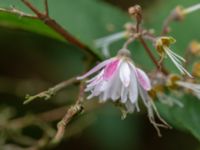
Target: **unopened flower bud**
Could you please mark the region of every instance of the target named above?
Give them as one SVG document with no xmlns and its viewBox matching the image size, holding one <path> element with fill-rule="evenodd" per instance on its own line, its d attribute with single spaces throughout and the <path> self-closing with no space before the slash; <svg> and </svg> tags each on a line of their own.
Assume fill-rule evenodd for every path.
<svg viewBox="0 0 200 150">
<path fill-rule="evenodd" d="M 136 28 L 137 27 L 133 24 L 129 22 L 125 24 L 124 27 L 127 32 L 133 32 Z"/>
<path fill-rule="evenodd" d="M 175 21 L 182 21 L 184 19 L 185 15 L 183 7 L 179 6 L 177 6 L 172 12 L 172 19 Z"/>
<path fill-rule="evenodd" d="M 137 22 L 140 23 L 141 23 L 142 19 L 142 10 L 141 6 L 137 5 L 136 5 L 132 7 L 130 7 L 128 11 L 131 16 L 136 18 Z"/>
<path fill-rule="evenodd" d="M 192 72 L 195 77 L 199 77 L 200 79 L 200 62 L 196 62 L 193 66 Z"/>
<path fill-rule="evenodd" d="M 140 5 L 136 5 L 131 7 L 128 9 L 129 14 L 133 16 L 138 15 L 136 14 L 141 14 L 142 10 L 141 6 Z"/>
<path fill-rule="evenodd" d="M 194 55 L 200 56 L 200 43 L 196 41 L 192 41 L 189 46 L 189 51 Z"/>
</svg>

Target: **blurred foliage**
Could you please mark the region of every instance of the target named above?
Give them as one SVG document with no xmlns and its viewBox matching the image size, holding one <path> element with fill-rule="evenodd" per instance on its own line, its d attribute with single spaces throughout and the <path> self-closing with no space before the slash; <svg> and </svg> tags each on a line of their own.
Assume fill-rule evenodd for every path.
<svg viewBox="0 0 200 150">
<path fill-rule="evenodd" d="M 187 129 L 188 130 L 199 140 L 200 140 L 199 120 L 199 115 L 200 111 L 199 106 L 199 100 L 196 98 L 190 95 L 186 95 L 181 101 L 184 105 L 184 108 L 181 108 L 177 106 L 171 107 L 167 107 L 162 104 L 159 104 L 158 107 L 161 113 L 164 117 L 166 119 L 175 127 L 177 128 L 181 128 L 183 130 Z"/>
<path fill-rule="evenodd" d="M 52 110 L 52 109 L 73 103 L 76 97 L 78 89 L 76 86 L 71 86 L 61 92 L 50 101 L 37 101 L 26 106 L 22 105 L 25 93 L 34 94 L 48 88 L 61 81 L 77 75 L 84 71 L 84 67 L 83 63 L 85 60 L 83 52 L 74 46 L 64 42 L 63 38 L 41 22 L 35 19 L 30 19 L 7 13 L 0 12 L 0 42 L 1 46 L 0 65 L 0 94 L 1 106 L 0 125 L 1 129 L 0 140 L 0 144 L 4 145 L 4 149 L 14 149 L 9 143 L 21 143 L 21 146 L 29 145 L 29 142 L 34 142 L 34 136 L 39 137 L 43 136 L 40 130 L 46 128 L 45 132 L 49 131 L 53 132 L 56 127 L 54 122 L 51 124 L 40 124 L 35 127 L 25 128 L 27 130 L 19 131 L 33 137 L 30 140 L 25 137 L 19 137 L 20 133 L 11 131 L 7 132 L 4 127 L 8 124 L 10 120 L 32 114 Z M 197 148 L 198 144 L 196 140 L 189 136 L 188 131 L 200 141 L 200 117 L 199 119 L 200 102 L 195 98 L 191 96 L 184 96 L 181 100 L 185 108 L 171 107 L 158 103 L 157 105 L 162 116 L 174 126 L 174 130 L 166 131 L 162 130 L 164 138 L 158 139 L 155 132 L 147 120 L 141 119 L 146 117 L 142 112 L 140 116 L 134 115 L 130 116 L 124 121 L 120 121 L 120 113 L 109 104 L 94 111 L 85 114 L 95 114 L 96 118 L 95 122 L 91 127 L 81 134 L 82 130 L 86 129 L 88 125 L 83 123 L 85 119 L 92 122 L 93 118 L 83 116 L 78 125 L 76 124 L 77 120 L 71 124 L 72 134 L 80 135 L 80 139 L 73 139 L 69 138 L 66 146 L 63 142 L 57 149 L 64 147 L 75 147 L 79 150 L 83 146 L 93 149 L 158 149 L 177 149 L 177 142 L 182 145 L 181 149 L 185 150 Z M 56 20 L 74 36 L 87 45 L 95 52 L 97 56 L 103 58 L 99 50 L 94 47 L 94 40 L 101 37 L 117 32 L 122 31 L 125 23 L 131 21 L 127 14 L 118 8 L 99 0 L 59 0 L 59 2 L 54 0 L 49 0 L 49 4 L 50 16 Z M 142 1 L 140 3 L 145 6 L 144 15 L 144 26 L 148 28 L 155 28 L 158 35 L 164 19 L 177 4 L 186 7 L 198 2 L 195 0 L 157 0 L 152 2 Z M 177 44 L 172 48 L 180 54 L 183 54 L 189 43 L 193 39 L 200 40 L 199 28 L 200 24 L 199 15 L 199 11 L 187 16 L 182 22 L 172 24 L 172 31 L 171 35 L 177 39 Z M 153 68 L 152 63 L 140 45 L 137 42 L 130 47 L 133 53 L 133 58 L 138 65 L 147 70 Z M 21 10 L 33 14 L 18 0 L 0 0 L 0 7 L 7 8 L 12 5 Z M 39 9 L 44 10 L 42 0 L 31 0 Z M 111 46 L 112 55 L 115 55 L 116 50 L 120 48 L 121 41 Z M 73 133 L 77 128 L 80 123 L 86 128 L 80 129 L 78 133 Z M 125 6 L 134 4 L 137 2 L 123 1 Z M 166 65 L 176 71 L 167 60 Z M 187 133 L 182 133 L 178 131 L 175 132 L 175 128 Z M 22 141 L 16 141 L 16 139 L 22 139 Z M 83 142 L 88 143 L 87 147 Z M 18 138 L 12 138 L 13 135 Z M 65 113 L 62 111 L 61 116 Z M 22 142 L 23 140 L 28 142 Z"/>
</svg>

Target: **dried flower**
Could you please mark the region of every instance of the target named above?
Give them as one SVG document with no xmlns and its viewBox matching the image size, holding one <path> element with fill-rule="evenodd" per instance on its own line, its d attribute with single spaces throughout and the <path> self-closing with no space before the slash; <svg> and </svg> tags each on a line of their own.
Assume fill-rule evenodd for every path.
<svg viewBox="0 0 200 150">
<path fill-rule="evenodd" d="M 172 19 L 176 21 L 180 21 L 184 19 L 186 15 L 191 13 L 200 9 L 200 3 L 199 3 L 197 4 L 196 4 L 187 8 L 185 8 L 181 6 L 177 6 L 172 12 Z"/>
<path fill-rule="evenodd" d="M 195 80 L 191 79 L 185 80 L 179 76 L 177 75 L 170 75 L 168 78 L 167 82 L 167 86 L 172 89 L 177 90 L 175 89 L 180 89 L 180 87 L 185 89 L 189 92 L 194 94 L 196 97 L 200 99 L 200 84 L 194 83 L 192 82 Z"/>
<path fill-rule="evenodd" d="M 164 57 L 166 55 L 168 56 L 177 68 L 182 74 L 186 74 L 190 77 L 192 77 L 192 76 L 182 65 L 183 62 L 185 62 L 185 59 L 171 50 L 169 47 L 171 44 L 175 43 L 176 40 L 174 38 L 170 37 L 162 36 L 164 37 L 159 37 L 156 41 L 155 45 L 158 52 L 161 56 L 162 57 Z"/>
<path fill-rule="evenodd" d="M 176 84 L 179 85 L 179 86 L 189 90 L 199 99 L 200 99 L 200 84 L 187 82 L 188 81 L 177 81 Z"/>
<path fill-rule="evenodd" d="M 172 107 L 172 106 L 176 105 L 180 107 L 181 107 L 185 106 L 181 103 L 181 101 L 176 98 L 177 94 L 174 90 L 175 89 L 179 86 L 177 84 L 176 86 L 176 81 L 180 80 L 180 77 L 176 75 L 172 75 L 172 74 L 168 76 L 168 77 L 160 72 L 159 72 L 155 74 L 152 80 L 152 84 L 153 90 L 149 93 L 155 97 L 162 103 Z M 168 94 L 164 93 L 167 91 L 168 91 Z"/>
</svg>

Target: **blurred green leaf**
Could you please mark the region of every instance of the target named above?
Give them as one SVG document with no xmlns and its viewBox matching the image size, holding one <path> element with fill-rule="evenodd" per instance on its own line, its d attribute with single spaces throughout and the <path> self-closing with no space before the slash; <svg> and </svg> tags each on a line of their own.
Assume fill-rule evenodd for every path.
<svg viewBox="0 0 200 150">
<path fill-rule="evenodd" d="M 121 113 L 119 110 L 114 107 L 110 105 L 106 105 L 106 107 L 102 107 L 101 110 L 96 111 L 97 120 L 90 130 L 92 131 L 97 141 L 101 144 L 99 149 L 110 150 L 114 149 L 112 150 L 130 149 L 130 147 L 135 147 L 133 148 L 137 149 L 139 141 L 140 136 L 139 134 L 141 129 L 140 126 L 138 116 L 134 115 L 128 115 L 126 119 L 122 120 L 120 117 Z M 121 144 L 116 144 L 119 143 Z"/>
<path fill-rule="evenodd" d="M 200 110 L 200 101 L 196 98 L 190 95 L 185 95 L 181 100 L 184 106 L 183 108 L 176 106 L 171 107 L 160 103 L 157 104 L 159 111 L 164 118 L 171 124 L 175 127 L 179 129 L 188 131 L 192 134 L 199 140 L 200 140 L 200 116 L 199 118 Z"/>
<path fill-rule="evenodd" d="M 86 1 L 75 0 L 71 1 L 67 0 L 59 0 L 59 2 L 53 0 L 49 0 L 49 4 L 50 16 L 58 22 L 65 28 L 73 35 L 81 41 L 90 47 L 94 49 L 94 40 L 101 37 L 106 35 L 109 32 L 116 32 L 122 30 L 124 23 L 128 20 L 128 16 L 124 13 L 117 9 L 100 1 L 94 0 L 84 0 Z M 34 19 L 27 19 L 15 15 L 11 15 L 6 13 L 0 13 L 0 25 L 9 26 L 23 29 L 53 37 L 60 39 L 60 37 L 41 22 Z M 13 5 L 17 8 L 25 12 L 32 13 L 18 0 L 9 0 L 5 1 L 0 1 L 0 7 L 10 7 L 8 6 Z M 42 9 L 42 4 L 41 0 L 32 0 L 33 4 L 38 8 Z M 100 54 L 97 50 L 93 50 L 97 53 Z"/>
<path fill-rule="evenodd" d="M 8 13 L 4 12 L 0 12 L 0 25 L 7 28 L 17 29 L 21 29 L 24 30 L 29 31 L 43 35 L 53 38 L 61 40 L 63 40 L 63 38 L 47 26 L 42 22 L 36 19 L 27 18 L 23 17 L 21 17 L 18 15 Z"/>
</svg>

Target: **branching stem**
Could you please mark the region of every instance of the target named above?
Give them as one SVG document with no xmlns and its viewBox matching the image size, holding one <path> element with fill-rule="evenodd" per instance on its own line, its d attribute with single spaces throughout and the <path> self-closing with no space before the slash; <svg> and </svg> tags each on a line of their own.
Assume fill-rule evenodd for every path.
<svg viewBox="0 0 200 150">
<path fill-rule="evenodd" d="M 47 0 L 45 0 L 45 11 L 47 12 L 43 13 L 41 12 L 27 0 L 21 0 L 22 2 L 36 14 L 37 18 L 44 22 L 44 23 L 55 31 L 62 36 L 65 40 L 78 47 L 82 50 L 84 50 L 84 52 L 88 57 L 95 56 L 96 56 L 89 47 L 84 44 L 73 36 L 59 24 L 49 16 L 49 13 Z"/>
<path fill-rule="evenodd" d="M 162 66 L 161 65 L 163 64 L 159 64 L 159 63 L 156 59 L 148 46 L 145 41 L 142 37 L 139 37 L 139 40 L 140 42 L 143 46 L 147 53 L 151 59 L 153 63 L 154 63 L 158 70 L 161 70 L 165 75 L 168 74 L 167 70 Z"/>
<path fill-rule="evenodd" d="M 48 90 L 41 92 L 39 94 L 32 96 L 27 95 L 26 97 L 26 101 L 25 99 L 24 104 L 27 104 L 38 98 L 45 98 L 43 99 L 47 100 L 49 99 L 59 91 L 63 89 L 68 86 L 77 82 L 80 82 L 75 78 L 77 77 L 74 77 L 70 79 L 62 82 L 58 84 L 53 87 L 48 89 Z"/>
<path fill-rule="evenodd" d="M 81 112 L 82 112 L 83 108 L 82 103 L 84 96 L 84 88 L 83 84 L 80 84 L 80 89 L 78 97 L 75 104 L 70 107 L 67 111 L 63 118 L 57 125 L 57 132 L 51 143 L 56 144 L 54 143 L 58 143 L 63 137 L 65 132 L 66 125 L 67 126 L 72 119 Z"/>
</svg>

